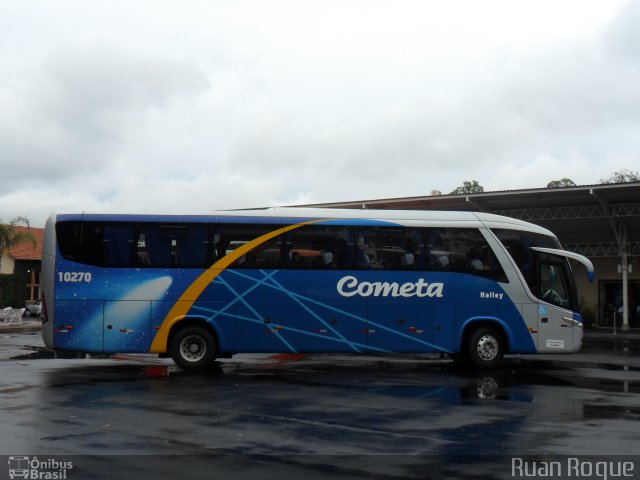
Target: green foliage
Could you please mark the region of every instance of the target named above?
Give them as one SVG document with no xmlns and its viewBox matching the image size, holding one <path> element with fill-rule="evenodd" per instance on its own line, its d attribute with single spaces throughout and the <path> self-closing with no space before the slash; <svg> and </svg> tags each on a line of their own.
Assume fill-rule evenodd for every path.
<svg viewBox="0 0 640 480">
<path fill-rule="evenodd" d="M 551 181 L 547 184 L 547 188 L 571 187 L 576 186 L 576 185 L 570 178 L 561 178 L 563 179 Z"/>
<path fill-rule="evenodd" d="M 25 298 L 25 286 L 27 282 L 27 272 L 18 268 L 13 274 L 5 275 L 0 275 L 0 308 L 11 306 L 15 308 L 24 306 Z M 32 233 L 28 230 L 18 230 L 18 226 L 30 227 L 28 219 L 24 217 L 15 217 L 5 224 L 0 220 L 0 258 L 5 251 L 12 248 L 26 241 L 30 241 L 36 247 L 36 241 Z"/>
<path fill-rule="evenodd" d="M 600 179 L 600 184 L 614 184 L 623 183 L 640 182 L 640 171 L 633 171 L 626 169 L 622 169 L 613 173 L 607 178 Z"/>
<path fill-rule="evenodd" d="M 9 248 L 12 248 L 24 242 L 30 241 L 35 248 L 36 244 L 36 240 L 30 231 L 19 230 L 15 227 L 22 226 L 29 228 L 29 220 L 25 217 L 16 217 L 9 220 L 9 223 L 3 223 L 0 218 L 0 254 Z"/>
<path fill-rule="evenodd" d="M 5 250 L 6 250 L 14 247 L 26 241 L 30 241 L 34 247 L 37 245 L 34 237 L 30 231 L 19 230 L 15 227 L 21 226 L 30 227 L 29 220 L 25 217 L 16 217 L 11 219 L 8 224 L 3 224 L 0 218 L 0 257 Z"/>
<path fill-rule="evenodd" d="M 0 308 L 11 306 L 15 308 L 18 308 L 24 305 L 25 297 L 25 290 L 24 286 L 26 283 L 26 279 L 25 275 L 17 275 L 0 275 Z"/>
<path fill-rule="evenodd" d="M 480 193 L 484 192 L 484 187 L 482 187 L 476 179 L 471 181 L 464 181 L 462 186 L 458 187 L 449 194 L 463 194 L 476 193 Z"/>
</svg>

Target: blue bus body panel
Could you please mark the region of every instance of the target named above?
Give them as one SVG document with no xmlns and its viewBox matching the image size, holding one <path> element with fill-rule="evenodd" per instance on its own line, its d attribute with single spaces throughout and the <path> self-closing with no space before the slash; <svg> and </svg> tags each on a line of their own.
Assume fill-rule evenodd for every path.
<svg viewBox="0 0 640 480">
<path fill-rule="evenodd" d="M 536 352 L 535 347 L 517 306 L 512 303 L 498 283 L 478 276 L 445 272 L 348 270 L 254 270 L 228 269 L 221 272 L 196 299 L 180 300 L 184 292 L 203 273 L 202 269 L 102 268 L 76 264 L 58 256 L 56 266 L 54 349 L 92 352 L 148 352 L 156 333 L 177 301 L 193 301 L 187 316 L 208 322 L 216 331 L 221 352 L 247 352 L 455 352 L 459 348 L 462 329 L 470 322 L 491 319 L 505 328 L 511 352 Z M 59 272 L 90 272 L 90 282 L 59 282 Z M 343 294 L 337 290 L 341 281 L 343 286 Z"/>
<path fill-rule="evenodd" d="M 88 352 L 103 352 L 103 320 L 104 302 L 99 300 L 77 299 L 79 300 L 59 300 L 55 302 L 55 316 L 56 320 L 53 331 L 54 348 L 60 350 L 74 350 Z"/>
</svg>

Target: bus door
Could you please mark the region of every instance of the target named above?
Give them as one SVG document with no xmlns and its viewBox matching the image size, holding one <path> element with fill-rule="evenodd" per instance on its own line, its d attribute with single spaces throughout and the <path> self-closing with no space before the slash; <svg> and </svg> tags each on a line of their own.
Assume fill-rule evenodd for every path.
<svg viewBox="0 0 640 480">
<path fill-rule="evenodd" d="M 579 315 L 572 313 L 578 310 L 577 293 L 573 276 L 567 259 L 576 260 L 586 268 L 589 282 L 594 281 L 594 270 L 592 262 L 587 258 L 576 253 L 563 250 L 540 247 L 530 247 L 536 254 L 536 263 L 537 267 L 536 284 L 532 289 L 536 295 L 541 301 L 538 306 L 538 352 L 567 351 L 577 351 L 582 342 L 582 326 Z"/>
<path fill-rule="evenodd" d="M 579 328 L 573 318 L 573 312 L 569 309 L 573 303 L 572 298 L 572 284 L 566 261 L 541 260 L 539 264 L 540 297 L 541 301 L 538 306 L 538 352 L 573 351 L 575 342 L 580 341 L 580 338 L 574 338 L 574 329 Z"/>
</svg>

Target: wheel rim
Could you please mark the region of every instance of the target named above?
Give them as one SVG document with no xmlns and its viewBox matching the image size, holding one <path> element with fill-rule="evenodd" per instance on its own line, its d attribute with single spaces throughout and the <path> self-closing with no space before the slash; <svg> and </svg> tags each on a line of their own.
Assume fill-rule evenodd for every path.
<svg viewBox="0 0 640 480">
<path fill-rule="evenodd" d="M 497 390 L 499 387 L 498 383 L 491 377 L 486 377 L 481 380 L 477 385 L 477 394 L 478 398 L 485 399 L 495 399 Z"/>
<path fill-rule="evenodd" d="M 179 347 L 181 355 L 184 359 L 190 362 L 196 362 L 204 358 L 207 350 L 205 341 L 200 336 L 194 335 L 190 335 L 181 340 Z"/>
<path fill-rule="evenodd" d="M 485 334 L 478 340 L 477 345 L 477 352 L 480 358 L 485 361 L 490 361 L 495 359 L 498 354 L 499 349 L 499 345 L 497 339 L 493 335 Z"/>
</svg>

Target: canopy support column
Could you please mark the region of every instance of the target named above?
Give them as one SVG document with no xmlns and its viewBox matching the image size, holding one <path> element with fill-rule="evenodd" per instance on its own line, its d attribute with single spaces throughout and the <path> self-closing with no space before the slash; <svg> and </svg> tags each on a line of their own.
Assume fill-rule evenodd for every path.
<svg viewBox="0 0 640 480">
<path fill-rule="evenodd" d="M 614 214 L 614 210 L 608 202 L 592 189 L 590 189 L 590 194 L 594 196 L 603 208 L 614 232 L 618 245 L 618 253 L 620 257 L 620 272 L 622 276 L 623 302 L 622 307 L 622 315 L 623 321 L 622 326 L 622 330 L 629 330 L 629 316 L 628 279 L 628 231 L 627 225 L 623 222 Z"/>
</svg>

